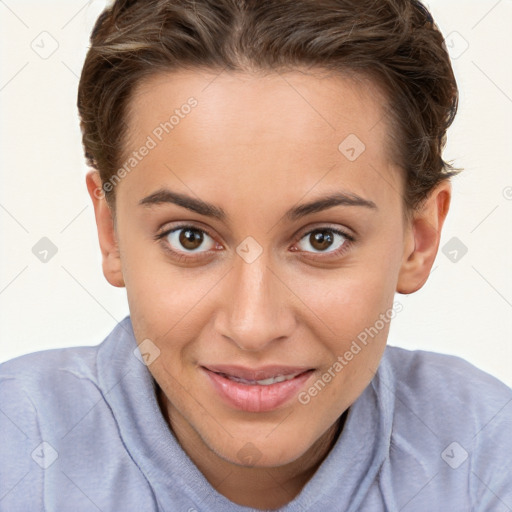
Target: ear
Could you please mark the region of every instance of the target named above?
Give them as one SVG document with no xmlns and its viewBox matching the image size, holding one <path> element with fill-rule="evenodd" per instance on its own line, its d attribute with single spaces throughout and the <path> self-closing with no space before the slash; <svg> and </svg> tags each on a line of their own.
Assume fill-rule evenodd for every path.
<svg viewBox="0 0 512 512">
<path fill-rule="evenodd" d="M 451 198 L 451 184 L 449 180 L 444 180 L 433 189 L 419 210 L 415 212 L 406 229 L 403 260 L 399 273 L 396 291 L 403 294 L 410 294 L 421 288 L 427 280 L 438 251 L 443 223 L 448 212 Z"/>
<path fill-rule="evenodd" d="M 121 261 L 116 232 L 111 210 L 106 200 L 101 181 L 98 171 L 92 170 L 87 173 L 86 178 L 87 189 L 93 202 L 100 246 L 102 255 L 102 265 L 104 276 L 110 284 L 116 287 L 124 287 L 125 285 L 122 273 Z"/>
</svg>

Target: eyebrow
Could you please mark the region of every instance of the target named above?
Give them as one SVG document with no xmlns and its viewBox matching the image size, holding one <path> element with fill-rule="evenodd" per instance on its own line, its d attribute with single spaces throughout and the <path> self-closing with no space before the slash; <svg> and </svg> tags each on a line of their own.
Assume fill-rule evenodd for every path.
<svg viewBox="0 0 512 512">
<path fill-rule="evenodd" d="M 339 205 L 346 206 L 353 206 L 364 207 L 373 210 L 378 210 L 377 206 L 373 201 L 365 199 L 355 194 L 344 192 L 337 192 L 315 200 L 309 203 L 303 204 L 289 210 L 285 215 L 291 222 L 307 215 L 325 210 Z"/>
<path fill-rule="evenodd" d="M 139 201 L 139 205 L 148 207 L 171 203 L 182 207 L 201 215 L 217 219 L 224 222 L 229 219 L 224 209 L 199 199 L 194 198 L 187 195 L 175 192 L 165 188 L 162 188 Z M 294 221 L 311 214 L 319 212 L 339 205 L 364 207 L 373 210 L 378 210 L 377 205 L 373 201 L 365 199 L 353 193 L 341 192 L 337 192 L 304 204 L 292 208 L 285 213 L 285 217 L 290 221 Z"/>
<path fill-rule="evenodd" d="M 152 206 L 170 203 L 175 204 L 182 207 L 202 215 L 218 219 L 224 222 L 228 217 L 223 209 L 207 202 L 182 194 L 170 190 L 165 188 L 162 188 L 139 201 L 139 204 L 145 206 Z"/>
</svg>

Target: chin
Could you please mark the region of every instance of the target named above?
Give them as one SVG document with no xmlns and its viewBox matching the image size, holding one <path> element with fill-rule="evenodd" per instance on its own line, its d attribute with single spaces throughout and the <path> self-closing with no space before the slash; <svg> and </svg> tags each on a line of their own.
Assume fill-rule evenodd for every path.
<svg viewBox="0 0 512 512">
<path fill-rule="evenodd" d="M 288 438 L 288 443 L 283 439 L 277 437 L 273 440 L 256 438 L 253 441 L 228 438 L 228 446 L 219 447 L 214 444 L 208 443 L 212 451 L 218 456 L 227 462 L 241 466 L 251 468 L 259 467 L 264 468 L 283 466 L 293 462 L 304 454 L 309 447 L 307 446 L 302 446 L 295 441 L 291 442 Z"/>
</svg>

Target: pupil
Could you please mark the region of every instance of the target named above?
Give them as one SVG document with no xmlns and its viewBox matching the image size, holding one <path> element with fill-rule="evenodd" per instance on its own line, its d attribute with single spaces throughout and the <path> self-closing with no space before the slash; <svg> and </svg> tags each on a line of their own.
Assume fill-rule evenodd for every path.
<svg viewBox="0 0 512 512">
<path fill-rule="evenodd" d="M 181 231 L 179 238 L 181 244 L 184 247 L 191 250 L 195 249 L 202 244 L 203 237 L 202 233 L 190 229 L 186 229 Z"/>
<path fill-rule="evenodd" d="M 322 232 L 318 232 L 312 235 L 313 239 L 315 243 L 312 243 L 313 246 L 319 250 L 325 249 L 329 247 L 332 243 L 333 242 L 333 238 L 332 233 L 328 232 L 329 231 L 326 231 Z M 324 233 L 327 233 L 327 236 L 324 236 Z M 320 245 L 320 247 L 317 247 L 316 244 Z"/>
</svg>

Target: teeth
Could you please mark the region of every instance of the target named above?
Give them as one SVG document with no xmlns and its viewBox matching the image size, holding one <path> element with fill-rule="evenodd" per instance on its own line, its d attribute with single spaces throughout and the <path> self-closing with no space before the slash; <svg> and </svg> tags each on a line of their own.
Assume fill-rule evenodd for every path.
<svg viewBox="0 0 512 512">
<path fill-rule="evenodd" d="M 269 385 L 285 381 L 290 380 L 301 373 L 297 373 L 295 374 L 286 375 L 286 376 L 282 375 L 261 380 L 248 380 L 230 375 L 220 374 L 231 380 L 245 384 L 252 385 L 258 384 L 259 385 Z"/>
</svg>

